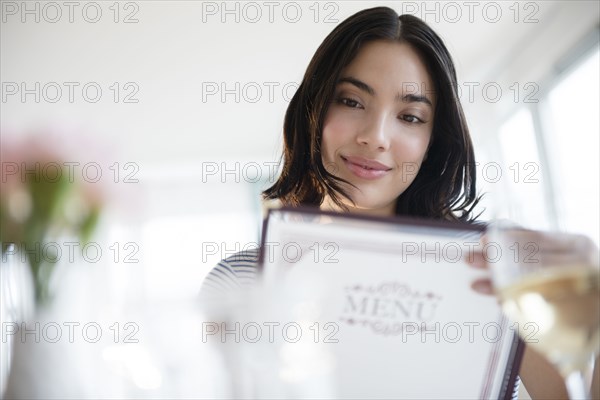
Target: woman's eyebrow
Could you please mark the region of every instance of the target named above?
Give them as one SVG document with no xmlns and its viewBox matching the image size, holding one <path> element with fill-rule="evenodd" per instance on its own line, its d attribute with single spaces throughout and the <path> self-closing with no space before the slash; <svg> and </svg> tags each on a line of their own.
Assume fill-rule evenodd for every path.
<svg viewBox="0 0 600 400">
<path fill-rule="evenodd" d="M 421 94 L 417 93 L 413 93 L 407 94 L 403 96 L 399 93 L 395 96 L 395 101 L 408 102 L 408 103 L 415 102 L 420 102 L 428 105 L 433 108 L 433 105 L 429 99 L 425 96 Z M 364 82 L 360 80 L 353 77 L 343 77 L 338 80 L 338 84 L 345 83 L 349 83 L 355 86 L 359 89 L 367 93 L 372 96 L 376 94 L 375 90 L 370 86 Z"/>
<path fill-rule="evenodd" d="M 396 96 L 395 101 L 409 102 L 419 102 L 424 103 L 428 105 L 433 109 L 433 105 L 430 100 L 423 95 L 419 94 L 407 94 L 403 96 L 402 96 L 398 93 Z"/>
<path fill-rule="evenodd" d="M 367 92 L 369 95 L 374 96 L 375 94 L 375 90 L 367 84 L 364 82 L 358 79 L 351 77 L 343 77 L 338 80 L 338 84 L 343 83 L 349 83 L 355 86 L 361 90 Z"/>
</svg>

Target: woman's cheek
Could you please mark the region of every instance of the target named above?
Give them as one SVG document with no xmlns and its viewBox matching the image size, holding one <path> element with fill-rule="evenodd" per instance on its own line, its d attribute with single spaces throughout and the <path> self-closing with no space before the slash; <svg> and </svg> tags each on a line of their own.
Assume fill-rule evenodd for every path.
<svg viewBox="0 0 600 400">
<path fill-rule="evenodd" d="M 396 142 L 394 147 L 398 150 L 397 157 L 402 160 L 408 160 L 412 162 L 418 162 L 419 166 L 424 157 L 429 143 L 429 135 L 425 133 L 417 135 L 411 137 L 402 137 Z"/>
<path fill-rule="evenodd" d="M 335 157 L 335 152 L 336 146 L 333 132 L 326 125 L 323 131 L 323 135 L 321 141 L 321 157 L 323 165 L 330 173 L 335 173 L 336 168 L 334 163 Z"/>
<path fill-rule="evenodd" d="M 329 157 L 331 162 L 333 160 L 335 151 L 339 148 L 347 141 L 347 121 L 342 120 L 333 116 L 327 119 L 324 125 L 322 141 L 321 145 L 325 156 Z"/>
<path fill-rule="evenodd" d="M 324 124 L 324 138 L 330 142 L 338 142 L 343 141 L 344 137 L 348 134 L 348 127 L 349 123 L 345 120 L 334 115 Z"/>
</svg>

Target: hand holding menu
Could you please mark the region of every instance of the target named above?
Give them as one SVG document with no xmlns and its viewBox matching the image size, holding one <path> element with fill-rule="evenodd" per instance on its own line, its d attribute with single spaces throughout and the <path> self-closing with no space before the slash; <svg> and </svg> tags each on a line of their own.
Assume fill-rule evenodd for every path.
<svg viewBox="0 0 600 400">
<path fill-rule="evenodd" d="M 471 268 L 464 262 L 470 251 L 481 250 L 479 239 L 485 228 L 478 225 L 399 218 L 386 219 L 305 209 L 287 209 L 270 210 L 263 231 L 260 261 L 265 284 L 291 288 L 309 282 L 321 289 L 296 300 L 299 307 L 308 304 L 318 308 L 322 323 L 335 324 L 335 341 L 328 349 L 335 359 L 334 392 L 336 397 L 351 398 L 486 398 L 503 399 L 512 397 L 523 345 L 517 339 L 516 330 L 503 315 L 495 297 L 478 294 L 470 288 L 470 283 L 482 273 Z"/>
</svg>

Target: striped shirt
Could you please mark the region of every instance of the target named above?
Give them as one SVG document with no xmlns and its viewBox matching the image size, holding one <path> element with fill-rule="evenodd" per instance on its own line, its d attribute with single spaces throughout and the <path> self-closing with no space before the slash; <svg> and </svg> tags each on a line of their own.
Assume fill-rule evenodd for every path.
<svg viewBox="0 0 600 400">
<path fill-rule="evenodd" d="M 258 274 L 257 269 L 259 248 L 239 252 L 219 262 L 209 273 L 204 280 L 201 292 L 202 296 L 213 294 L 217 295 L 237 290 L 250 285 L 255 281 Z"/>
<path fill-rule="evenodd" d="M 201 294 L 202 298 L 209 299 L 214 296 L 222 296 L 226 293 L 234 292 L 249 286 L 255 281 L 258 275 L 257 269 L 259 253 L 259 248 L 239 252 L 221 261 L 209 272 L 204 281 L 201 290 Z M 520 383 L 520 377 L 517 377 L 512 395 L 512 400 L 518 400 L 518 395 Z"/>
</svg>

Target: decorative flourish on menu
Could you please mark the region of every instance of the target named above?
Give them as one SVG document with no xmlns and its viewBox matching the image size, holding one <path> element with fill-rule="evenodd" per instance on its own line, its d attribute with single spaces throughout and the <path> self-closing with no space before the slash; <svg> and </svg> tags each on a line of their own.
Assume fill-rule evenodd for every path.
<svg viewBox="0 0 600 400">
<path fill-rule="evenodd" d="M 359 284 L 345 288 L 345 297 L 343 309 L 340 320 L 349 325 L 369 327 L 377 334 L 386 335 L 400 335 L 408 322 L 413 325 L 418 324 L 427 330 L 426 323 L 433 320 L 439 303 L 443 297 L 431 291 L 420 291 L 413 289 L 408 284 L 397 282 L 384 282 L 378 285 L 363 285 Z"/>
</svg>

